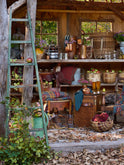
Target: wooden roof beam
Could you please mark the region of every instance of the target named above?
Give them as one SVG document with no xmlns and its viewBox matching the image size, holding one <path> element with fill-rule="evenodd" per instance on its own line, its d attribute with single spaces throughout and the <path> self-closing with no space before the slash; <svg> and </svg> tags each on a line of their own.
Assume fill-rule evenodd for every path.
<svg viewBox="0 0 124 165">
<path fill-rule="evenodd" d="M 122 20 L 124 20 L 124 14 L 115 8 L 113 6 L 109 5 L 109 9 L 115 13 L 115 15 L 116 15 Z"/>
</svg>

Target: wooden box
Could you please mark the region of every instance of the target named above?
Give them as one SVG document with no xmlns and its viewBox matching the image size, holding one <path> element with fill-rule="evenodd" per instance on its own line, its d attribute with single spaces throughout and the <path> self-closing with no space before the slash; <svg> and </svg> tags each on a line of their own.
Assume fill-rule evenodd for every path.
<svg viewBox="0 0 124 165">
<path fill-rule="evenodd" d="M 95 115 L 98 108 L 99 101 L 100 99 L 100 95 L 84 95 L 84 96 L 81 107 L 80 108 L 78 111 L 74 110 L 74 125 L 77 127 L 89 127 L 90 125 L 90 121 L 94 116 Z"/>
</svg>

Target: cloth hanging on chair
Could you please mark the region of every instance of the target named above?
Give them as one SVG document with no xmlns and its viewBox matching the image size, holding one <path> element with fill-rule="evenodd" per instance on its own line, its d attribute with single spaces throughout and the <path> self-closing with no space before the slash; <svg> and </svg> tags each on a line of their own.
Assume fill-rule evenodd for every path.
<svg viewBox="0 0 124 165">
<path fill-rule="evenodd" d="M 80 109 L 84 95 L 83 93 L 83 89 L 78 90 L 75 94 L 75 110 L 78 111 Z M 90 89 L 90 93 L 92 93 L 91 87 Z"/>
</svg>

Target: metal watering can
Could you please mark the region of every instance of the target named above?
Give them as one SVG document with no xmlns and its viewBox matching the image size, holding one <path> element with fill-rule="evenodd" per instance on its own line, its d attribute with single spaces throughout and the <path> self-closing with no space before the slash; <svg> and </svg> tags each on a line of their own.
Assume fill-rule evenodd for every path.
<svg viewBox="0 0 124 165">
<path fill-rule="evenodd" d="M 35 116 L 37 117 L 33 117 L 33 128 L 36 129 L 43 128 L 43 121 L 41 116 Z M 37 130 L 35 136 L 39 136 L 41 139 L 44 135 L 44 131 L 42 130 L 38 131 Z M 47 126 L 49 121 L 48 116 L 44 111 L 45 123 L 46 127 Z"/>
</svg>

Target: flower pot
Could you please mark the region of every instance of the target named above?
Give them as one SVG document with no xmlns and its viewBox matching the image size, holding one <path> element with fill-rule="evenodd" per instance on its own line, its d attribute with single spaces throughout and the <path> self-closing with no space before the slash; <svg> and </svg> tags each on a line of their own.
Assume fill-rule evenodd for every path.
<svg viewBox="0 0 124 165">
<path fill-rule="evenodd" d="M 88 87 L 84 87 L 83 89 L 83 93 L 86 94 L 90 94 L 90 89 Z"/>
<path fill-rule="evenodd" d="M 120 49 L 124 55 L 124 41 L 121 41 L 120 44 Z"/>
<path fill-rule="evenodd" d="M 33 128 L 36 129 L 43 128 L 43 122 L 42 117 L 33 117 Z M 39 136 L 41 139 L 44 135 L 44 131 L 42 130 L 36 132 L 36 136 Z M 44 113 L 45 121 L 45 125 L 47 126 L 48 125 L 48 121 L 49 121 L 48 117 L 46 113 Z"/>
<path fill-rule="evenodd" d="M 40 60 L 43 56 L 44 52 L 39 48 L 37 48 L 35 49 L 36 55 L 37 60 Z"/>
</svg>

